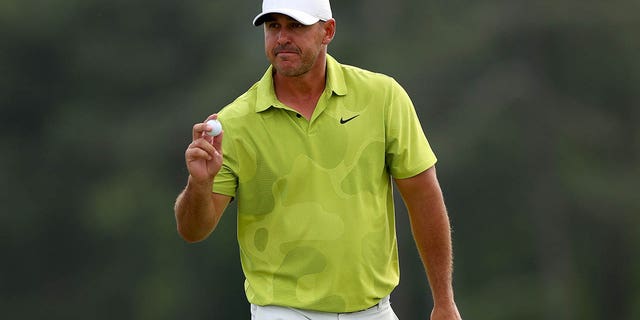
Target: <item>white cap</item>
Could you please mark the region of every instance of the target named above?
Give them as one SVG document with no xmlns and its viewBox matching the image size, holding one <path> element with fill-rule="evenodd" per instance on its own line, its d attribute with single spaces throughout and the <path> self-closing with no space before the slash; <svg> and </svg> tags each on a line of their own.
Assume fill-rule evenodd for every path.
<svg viewBox="0 0 640 320">
<path fill-rule="evenodd" d="M 326 21 L 332 18 L 332 13 L 329 0 L 263 0 L 262 9 L 262 13 L 256 16 L 252 23 L 256 26 L 258 26 L 264 23 L 264 18 L 271 13 L 278 13 L 286 15 L 305 25 L 311 25 L 316 23 L 321 20 Z"/>
</svg>

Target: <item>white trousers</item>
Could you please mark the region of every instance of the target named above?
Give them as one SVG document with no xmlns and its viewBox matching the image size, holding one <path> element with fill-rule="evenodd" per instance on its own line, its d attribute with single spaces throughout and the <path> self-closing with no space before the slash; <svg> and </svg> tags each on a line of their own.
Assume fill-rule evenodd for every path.
<svg viewBox="0 0 640 320">
<path fill-rule="evenodd" d="M 332 313 L 304 310 L 289 307 L 273 306 L 258 306 L 251 303 L 251 319 L 254 320 L 348 320 L 399 320 L 391 308 L 389 297 L 385 297 L 376 305 L 368 309 L 362 311 L 347 313 Z"/>
</svg>

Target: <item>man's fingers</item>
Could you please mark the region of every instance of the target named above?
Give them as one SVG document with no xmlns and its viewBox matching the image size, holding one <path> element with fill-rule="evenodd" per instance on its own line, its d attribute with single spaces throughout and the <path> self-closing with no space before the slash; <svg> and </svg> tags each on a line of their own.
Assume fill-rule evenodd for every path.
<svg viewBox="0 0 640 320">
<path fill-rule="evenodd" d="M 204 158 L 209 160 L 216 155 L 217 151 L 212 144 L 201 138 L 191 143 L 187 150 L 187 156 L 192 156 L 198 158 Z"/>
<path fill-rule="evenodd" d="M 211 131 L 212 128 L 208 127 L 210 126 L 205 123 L 210 120 L 214 120 L 218 118 L 218 114 L 212 114 L 205 119 L 204 122 L 200 123 L 194 124 L 193 129 L 193 141 L 197 140 L 198 139 L 203 136 L 206 132 Z"/>
<path fill-rule="evenodd" d="M 220 153 L 222 154 L 222 143 L 224 132 L 224 130 L 222 130 L 220 134 L 214 137 L 213 136 L 212 143 L 213 147 Z"/>
<path fill-rule="evenodd" d="M 211 154 L 202 149 L 196 148 L 191 148 L 193 149 L 188 149 L 186 152 L 186 158 L 187 162 L 202 160 L 211 160 L 212 158 Z"/>
<path fill-rule="evenodd" d="M 197 123 L 193 125 L 192 132 L 192 143 L 189 145 L 185 154 L 187 162 L 201 160 L 205 160 L 209 161 L 214 159 L 222 157 L 222 142 L 223 132 L 215 137 L 209 135 L 206 133 L 212 129 L 205 121 L 216 119 L 218 118 L 218 114 L 212 114 L 202 123 Z"/>
<path fill-rule="evenodd" d="M 206 131 L 210 131 L 211 130 L 207 130 L 209 126 L 205 123 L 196 123 L 198 124 L 194 124 L 192 131 L 193 132 L 192 141 L 195 141 L 203 137 L 203 135 Z"/>
</svg>

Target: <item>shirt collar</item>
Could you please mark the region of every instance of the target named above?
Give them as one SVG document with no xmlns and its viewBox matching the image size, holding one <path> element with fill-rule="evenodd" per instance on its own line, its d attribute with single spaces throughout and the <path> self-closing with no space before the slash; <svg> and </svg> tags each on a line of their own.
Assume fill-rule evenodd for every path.
<svg viewBox="0 0 640 320">
<path fill-rule="evenodd" d="M 279 107 L 281 104 L 276 97 L 273 82 L 273 66 L 269 66 L 269 67 L 261 79 L 257 82 L 257 96 L 255 108 L 255 112 L 261 112 L 273 107 Z M 331 56 L 327 54 L 327 88 L 331 90 L 334 95 L 343 96 L 349 92 L 344 78 L 344 75 L 339 63 Z"/>
</svg>

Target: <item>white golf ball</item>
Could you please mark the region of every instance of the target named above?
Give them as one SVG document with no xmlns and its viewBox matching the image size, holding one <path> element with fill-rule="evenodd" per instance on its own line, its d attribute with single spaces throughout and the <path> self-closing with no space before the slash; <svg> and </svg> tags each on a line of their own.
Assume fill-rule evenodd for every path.
<svg viewBox="0 0 640 320">
<path fill-rule="evenodd" d="M 222 131 L 222 127 L 221 123 L 217 120 L 209 120 L 206 122 L 212 129 L 212 130 L 206 133 L 211 136 L 215 136 L 219 135 Z"/>
</svg>

